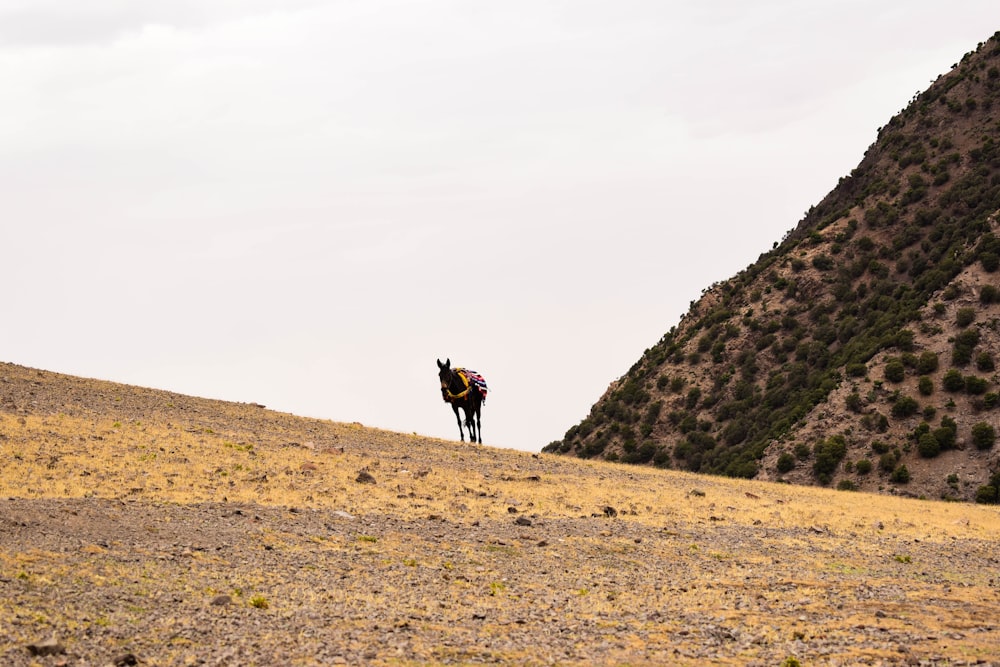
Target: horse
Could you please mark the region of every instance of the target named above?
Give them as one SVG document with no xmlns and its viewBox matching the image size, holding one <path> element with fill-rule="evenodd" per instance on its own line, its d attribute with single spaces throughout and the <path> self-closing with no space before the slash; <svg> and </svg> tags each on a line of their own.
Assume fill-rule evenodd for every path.
<svg viewBox="0 0 1000 667">
<path fill-rule="evenodd" d="M 486 398 L 487 387 L 484 379 L 479 374 L 464 368 L 452 368 L 450 358 L 443 364 L 438 358 L 439 377 L 443 401 L 452 405 L 459 428 L 461 441 L 464 442 L 464 433 L 462 427 L 462 420 L 459 415 L 459 407 L 465 412 L 465 424 L 470 436 L 470 442 L 482 444 L 481 433 L 481 407 Z"/>
</svg>

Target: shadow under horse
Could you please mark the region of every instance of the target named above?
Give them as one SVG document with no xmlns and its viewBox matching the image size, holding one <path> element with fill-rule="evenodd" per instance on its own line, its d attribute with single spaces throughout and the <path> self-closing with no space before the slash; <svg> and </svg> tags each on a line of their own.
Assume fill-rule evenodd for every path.
<svg viewBox="0 0 1000 667">
<path fill-rule="evenodd" d="M 485 381 L 479 374 L 464 368 L 452 368 L 450 358 L 443 364 L 438 358 L 439 376 L 443 400 L 452 406 L 459 426 L 460 438 L 464 443 L 464 435 L 459 409 L 463 409 L 465 416 L 465 425 L 468 430 L 471 442 L 482 444 L 481 433 L 481 407 L 485 400 L 487 389 Z"/>
</svg>

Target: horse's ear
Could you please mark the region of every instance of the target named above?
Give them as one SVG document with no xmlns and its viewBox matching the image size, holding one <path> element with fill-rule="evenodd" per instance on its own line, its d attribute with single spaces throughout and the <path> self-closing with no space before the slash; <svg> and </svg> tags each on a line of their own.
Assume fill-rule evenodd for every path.
<svg viewBox="0 0 1000 667">
<path fill-rule="evenodd" d="M 440 360 L 441 359 L 437 359 L 437 364 L 440 370 L 444 368 L 444 366 Z"/>
<path fill-rule="evenodd" d="M 448 368 L 450 368 L 450 358 L 447 358 L 445 363 L 445 367 Z"/>
</svg>

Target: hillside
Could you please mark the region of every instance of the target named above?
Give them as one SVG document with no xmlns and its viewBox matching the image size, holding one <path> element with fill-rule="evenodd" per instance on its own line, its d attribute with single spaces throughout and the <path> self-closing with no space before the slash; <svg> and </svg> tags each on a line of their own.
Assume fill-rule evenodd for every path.
<svg viewBox="0 0 1000 667">
<path fill-rule="evenodd" d="M 512 451 L 411 436 L 273 412 L 259 405 L 214 401 L 0 363 L 0 662 L 6 665 L 281 665 L 564 664 L 617 665 L 969 664 L 1000 661 L 995 541 L 1000 521 L 996 508 L 853 494 Z"/>
<path fill-rule="evenodd" d="M 728 280 L 708 287 L 676 326 L 651 348 L 594 404 L 588 416 L 544 449 L 549 452 L 725 475 L 940 498 L 997 502 L 1000 460 L 994 441 L 1000 425 L 1000 385 L 996 367 L 1000 348 L 1000 32 L 966 56 L 883 127 L 857 168 L 754 264 Z"/>
</svg>

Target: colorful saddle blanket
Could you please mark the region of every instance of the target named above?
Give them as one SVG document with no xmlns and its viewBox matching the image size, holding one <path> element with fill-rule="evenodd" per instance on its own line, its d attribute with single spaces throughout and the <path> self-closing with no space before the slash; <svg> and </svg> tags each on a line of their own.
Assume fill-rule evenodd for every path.
<svg viewBox="0 0 1000 667">
<path fill-rule="evenodd" d="M 466 386 L 466 390 L 474 389 L 479 392 L 484 403 L 488 392 L 487 384 L 483 376 L 469 369 L 461 368 L 455 368 L 455 370 L 460 376 Z"/>
</svg>

